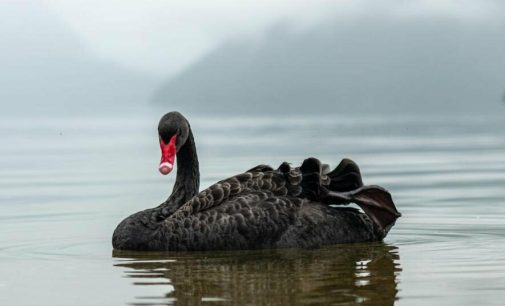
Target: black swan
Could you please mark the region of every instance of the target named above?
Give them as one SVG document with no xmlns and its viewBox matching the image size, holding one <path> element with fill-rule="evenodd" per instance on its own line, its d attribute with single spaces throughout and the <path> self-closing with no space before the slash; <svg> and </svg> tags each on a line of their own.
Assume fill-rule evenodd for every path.
<svg viewBox="0 0 505 306">
<path fill-rule="evenodd" d="M 126 218 L 115 229 L 112 240 L 113 248 L 121 250 L 159 251 L 185 251 L 231 249 L 287 248 L 312 248 L 330 244 L 375 241 L 382 240 L 401 214 L 397 210 L 389 193 L 379 186 L 363 186 L 359 167 L 351 160 L 345 159 L 332 171 L 315 158 L 307 158 L 300 167 L 293 168 L 284 161 L 277 170 L 265 165 L 257 166 L 243 173 L 218 182 L 199 193 L 199 168 L 195 144 L 189 122 L 179 112 L 169 112 L 161 118 L 158 128 L 159 138 L 162 154 L 159 171 L 166 176 L 172 169 L 177 156 L 177 177 L 172 193 L 166 201 L 157 207 L 138 212 Z M 351 207 L 335 207 L 329 205 L 348 204 L 352 202 L 361 207 L 365 213 Z"/>
</svg>

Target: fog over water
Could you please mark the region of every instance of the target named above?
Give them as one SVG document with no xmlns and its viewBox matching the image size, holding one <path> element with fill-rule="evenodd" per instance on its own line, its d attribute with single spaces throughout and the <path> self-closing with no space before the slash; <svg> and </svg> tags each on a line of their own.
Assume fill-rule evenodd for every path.
<svg viewBox="0 0 505 306">
<path fill-rule="evenodd" d="M 2 66 L 0 100 L 5 111 L 68 112 L 120 111 L 125 109 L 150 107 L 155 104 L 166 109 L 176 108 L 187 112 L 248 113 L 267 114 L 271 112 L 370 112 L 488 112 L 503 111 L 502 97 L 505 90 L 505 42 L 502 38 L 505 27 L 505 6 L 499 1 L 483 1 L 476 4 L 470 1 L 381 1 L 371 3 L 367 1 L 299 1 L 245 2 L 241 4 L 225 1 L 207 3 L 196 1 L 119 2 L 79 1 L 2 1 L 0 13 L 2 46 L 0 56 Z"/>
</svg>

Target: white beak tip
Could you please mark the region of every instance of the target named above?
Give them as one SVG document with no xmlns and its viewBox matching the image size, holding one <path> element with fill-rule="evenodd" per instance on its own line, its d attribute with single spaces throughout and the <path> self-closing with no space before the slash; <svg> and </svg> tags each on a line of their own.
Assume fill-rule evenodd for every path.
<svg viewBox="0 0 505 306">
<path fill-rule="evenodd" d="M 164 175 L 165 175 L 169 174 L 172 170 L 174 165 L 167 162 L 164 162 L 160 164 L 159 169 L 160 173 Z"/>
</svg>

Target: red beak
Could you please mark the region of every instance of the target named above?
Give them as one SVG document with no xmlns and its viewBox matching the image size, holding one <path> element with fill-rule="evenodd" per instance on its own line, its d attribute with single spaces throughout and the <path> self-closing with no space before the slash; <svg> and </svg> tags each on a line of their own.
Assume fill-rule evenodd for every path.
<svg viewBox="0 0 505 306">
<path fill-rule="evenodd" d="M 170 140 L 168 144 L 165 143 L 161 137 L 160 140 L 160 146 L 162 155 L 159 167 L 159 171 L 164 175 L 165 175 L 169 174 L 172 170 L 174 166 L 174 164 L 176 153 L 176 139 L 177 135 L 174 135 Z"/>
</svg>

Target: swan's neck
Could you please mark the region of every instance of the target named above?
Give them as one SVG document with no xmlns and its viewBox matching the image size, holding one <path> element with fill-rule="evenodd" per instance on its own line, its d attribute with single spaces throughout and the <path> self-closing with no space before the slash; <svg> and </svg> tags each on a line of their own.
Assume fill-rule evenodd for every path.
<svg viewBox="0 0 505 306">
<path fill-rule="evenodd" d="M 176 157 L 177 163 L 177 176 L 172 193 L 165 203 L 176 209 L 186 202 L 198 193 L 199 187 L 199 166 L 194 139 L 190 129 L 187 140 L 183 146 L 179 150 Z"/>
</svg>

